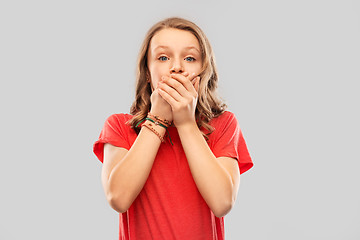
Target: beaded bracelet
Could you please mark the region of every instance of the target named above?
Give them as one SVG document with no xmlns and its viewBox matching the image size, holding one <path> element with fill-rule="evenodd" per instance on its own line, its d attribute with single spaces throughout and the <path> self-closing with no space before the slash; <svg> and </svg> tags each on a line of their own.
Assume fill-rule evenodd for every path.
<svg viewBox="0 0 360 240">
<path fill-rule="evenodd" d="M 172 123 L 173 122 L 165 119 L 164 120 L 162 119 L 158 116 L 154 115 L 149 112 L 148 113 L 148 117 L 150 117 L 154 118 L 158 121 L 164 124 L 165 125 L 167 125 L 167 127 L 171 125 Z"/>
<path fill-rule="evenodd" d="M 144 120 L 148 120 L 152 122 L 156 125 L 158 125 L 166 129 L 167 129 L 167 126 L 164 125 L 158 121 L 155 120 L 151 118 L 148 117 Z"/>
<path fill-rule="evenodd" d="M 158 136 L 161 141 L 161 142 L 165 142 L 164 138 L 158 133 L 160 132 L 157 132 L 152 126 L 151 128 L 152 124 L 150 122 L 149 125 L 145 124 L 141 125 L 144 126 L 153 132 Z"/>
<path fill-rule="evenodd" d="M 150 118 L 146 118 L 146 120 L 148 120 L 154 123 L 156 124 L 154 125 L 159 125 L 166 129 L 166 131 L 167 133 L 171 144 L 173 145 L 169 132 L 166 126 L 165 126 L 159 122 L 154 120 Z"/>
<path fill-rule="evenodd" d="M 139 122 L 137 124 L 135 127 L 138 127 L 138 125 L 146 120 L 150 120 L 151 121 L 157 125 L 159 125 L 165 128 L 169 127 L 172 123 L 171 121 L 165 120 L 160 119 L 158 116 L 150 114 L 149 112 L 147 118 L 145 118 Z M 155 118 L 150 118 L 153 117 Z"/>
<path fill-rule="evenodd" d="M 173 145 L 169 132 L 167 128 L 169 126 L 173 123 L 167 120 L 162 120 L 156 116 L 157 117 L 156 120 L 152 119 L 149 117 L 146 118 L 137 123 L 136 127 L 138 127 L 138 125 L 146 120 L 148 120 L 154 123 L 156 124 L 154 125 L 160 125 L 160 126 L 165 128 L 167 132 L 171 145 Z M 152 131 L 159 136 L 160 136 L 160 135 L 154 128 Z M 168 123 L 164 123 L 165 122 L 160 123 L 160 121 L 165 121 Z M 151 130 L 149 127 L 144 124 L 142 125 L 144 125 Z M 151 116 L 155 116 L 153 115 L 151 114 Z M 165 124 L 165 125 L 161 124 L 163 123 Z M 170 123 L 170 125 L 166 125 L 169 124 Z M 163 140 L 162 142 L 164 142 Z"/>
</svg>

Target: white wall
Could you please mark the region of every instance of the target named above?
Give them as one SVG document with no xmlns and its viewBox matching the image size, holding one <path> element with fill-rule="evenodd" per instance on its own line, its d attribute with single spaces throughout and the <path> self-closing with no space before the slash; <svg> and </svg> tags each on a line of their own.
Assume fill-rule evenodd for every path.
<svg viewBox="0 0 360 240">
<path fill-rule="evenodd" d="M 118 239 L 118 215 L 106 202 L 100 182 L 101 164 L 92 152 L 92 144 L 97 138 L 105 119 L 112 113 L 127 112 L 133 99 L 135 64 L 140 44 L 148 28 L 157 21 L 170 16 L 180 16 L 195 21 L 207 34 L 214 49 L 220 73 L 220 92 L 238 119 L 255 166 L 242 176 L 236 207 L 225 218 L 226 238 L 251 240 L 360 239 L 360 180 L 359 127 L 360 5 L 359 1 L 201 1 L 126 1 L 74 1 L 1 1 L 0 6 L 0 58 L 1 150 L 0 187 L 1 191 L 0 218 L 0 239 Z"/>
</svg>

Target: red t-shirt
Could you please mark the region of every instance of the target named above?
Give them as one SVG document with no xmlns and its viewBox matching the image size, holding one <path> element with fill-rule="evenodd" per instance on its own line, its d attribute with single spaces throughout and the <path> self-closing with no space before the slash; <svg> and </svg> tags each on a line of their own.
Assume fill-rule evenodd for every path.
<svg viewBox="0 0 360 240">
<path fill-rule="evenodd" d="M 197 188 L 189 167 L 176 127 L 172 126 L 168 128 L 173 145 L 168 140 L 160 145 L 160 146 L 148 178 L 143 188 L 128 210 L 119 215 L 120 226 L 119 231 L 119 240 L 148 240 L 152 239 L 161 240 L 183 239 L 190 240 L 223 240 L 225 235 L 224 224 L 224 217 L 219 218 L 215 216 L 204 200 Z M 211 120 L 209 124 L 216 128 L 209 136 L 208 144 L 213 153 L 217 157 L 225 156 L 237 159 L 241 174 L 250 169 L 253 164 L 237 120 L 233 113 L 226 111 L 221 115 Z M 103 149 L 104 143 L 109 143 L 115 146 L 130 149 L 137 136 L 136 132 L 125 123 L 133 116 L 128 114 L 113 114 L 106 121 L 98 139 L 93 146 L 93 150 L 99 160 L 103 163 Z"/>
</svg>

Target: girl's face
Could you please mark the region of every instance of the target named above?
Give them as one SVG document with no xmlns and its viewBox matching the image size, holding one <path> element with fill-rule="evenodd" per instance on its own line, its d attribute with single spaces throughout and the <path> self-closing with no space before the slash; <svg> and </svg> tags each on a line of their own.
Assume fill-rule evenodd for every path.
<svg viewBox="0 0 360 240">
<path fill-rule="evenodd" d="M 202 67 L 202 61 L 199 42 L 195 36 L 191 32 L 172 28 L 168 28 L 158 31 L 151 40 L 148 53 L 148 65 L 152 87 L 152 89 L 156 88 L 157 84 L 160 80 L 162 76 L 170 76 L 171 73 L 183 73 L 187 72 L 190 76 L 193 73 L 197 74 L 195 76 L 199 75 Z"/>
</svg>

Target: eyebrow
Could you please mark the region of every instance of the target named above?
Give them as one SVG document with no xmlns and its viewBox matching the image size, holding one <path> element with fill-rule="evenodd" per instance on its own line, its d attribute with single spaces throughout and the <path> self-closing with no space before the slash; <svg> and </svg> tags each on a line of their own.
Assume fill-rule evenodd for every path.
<svg viewBox="0 0 360 240">
<path fill-rule="evenodd" d="M 191 46 L 183 48 L 187 50 L 193 50 L 191 49 L 196 50 L 200 55 L 200 50 L 197 48 L 193 46 Z M 162 45 L 160 45 L 154 48 L 154 52 L 155 50 L 163 48 L 164 49 L 170 49 L 170 47 Z"/>
</svg>

